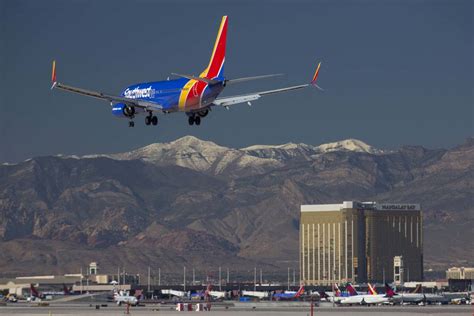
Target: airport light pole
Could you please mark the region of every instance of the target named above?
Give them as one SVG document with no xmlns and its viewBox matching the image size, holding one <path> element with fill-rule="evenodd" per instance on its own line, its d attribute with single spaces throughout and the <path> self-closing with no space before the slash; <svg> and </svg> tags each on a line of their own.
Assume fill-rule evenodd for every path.
<svg viewBox="0 0 474 316">
<path fill-rule="evenodd" d="M 148 283 L 148 294 L 150 291 L 150 274 L 151 270 L 150 272 L 150 266 L 148 266 L 148 281 L 147 279 Z"/>
<path fill-rule="evenodd" d="M 257 281 L 256 280 L 257 276 L 256 278 L 257 270 L 257 269 L 255 266 L 254 271 L 254 291 L 256 291 L 256 283 Z"/>
<path fill-rule="evenodd" d="M 222 283 L 221 280 L 222 280 L 221 273 L 221 266 L 219 266 L 219 291 L 223 290 L 222 289 L 221 284 Z"/>
<path fill-rule="evenodd" d="M 161 268 L 159 268 L 158 271 L 158 285 L 161 286 Z"/>
<path fill-rule="evenodd" d="M 263 281 L 262 274 L 262 270 L 260 267 L 260 285 L 262 285 Z"/>
<path fill-rule="evenodd" d="M 183 283 L 183 288 L 185 293 L 186 291 L 186 268 L 184 265 L 183 270 L 183 280 L 184 278 Z"/>
<path fill-rule="evenodd" d="M 193 277 L 192 285 L 195 285 L 195 268 L 193 268 L 192 271 L 192 279 Z"/>
<path fill-rule="evenodd" d="M 287 287 L 288 292 L 290 289 L 290 267 L 288 267 L 288 272 Z"/>
<path fill-rule="evenodd" d="M 227 268 L 227 284 L 231 283 L 230 282 L 229 277 L 229 268 Z"/>
</svg>

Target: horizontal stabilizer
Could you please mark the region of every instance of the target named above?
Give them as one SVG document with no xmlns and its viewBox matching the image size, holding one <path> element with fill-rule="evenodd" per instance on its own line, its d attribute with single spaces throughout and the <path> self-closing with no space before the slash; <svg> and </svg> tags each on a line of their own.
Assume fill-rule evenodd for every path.
<svg viewBox="0 0 474 316">
<path fill-rule="evenodd" d="M 285 74 L 271 74 L 267 75 L 262 75 L 258 76 L 246 77 L 234 79 L 225 80 L 226 84 L 231 84 L 238 83 L 255 80 L 265 79 L 275 77 L 282 76 Z"/>
<path fill-rule="evenodd" d="M 208 84 L 216 84 L 222 82 L 218 80 L 216 80 L 205 78 L 193 76 L 192 75 L 182 74 L 173 73 L 171 74 L 179 77 L 186 78 L 191 80 L 195 80 L 204 82 Z"/>
</svg>

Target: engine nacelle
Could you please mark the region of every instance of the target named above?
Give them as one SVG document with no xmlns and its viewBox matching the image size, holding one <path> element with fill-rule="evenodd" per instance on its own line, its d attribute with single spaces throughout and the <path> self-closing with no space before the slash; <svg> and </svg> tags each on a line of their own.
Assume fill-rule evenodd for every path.
<svg viewBox="0 0 474 316">
<path fill-rule="evenodd" d="M 130 118 L 134 117 L 134 116 L 136 112 L 135 107 L 122 103 L 118 103 L 113 106 L 112 111 L 113 114 L 119 117 L 123 117 Z"/>
</svg>

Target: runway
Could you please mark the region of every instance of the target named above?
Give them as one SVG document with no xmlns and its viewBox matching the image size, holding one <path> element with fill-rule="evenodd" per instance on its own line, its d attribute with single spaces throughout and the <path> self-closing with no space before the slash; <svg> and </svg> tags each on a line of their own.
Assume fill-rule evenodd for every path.
<svg viewBox="0 0 474 316">
<path fill-rule="evenodd" d="M 474 307 L 467 305 L 445 305 L 441 306 L 387 306 L 367 307 L 363 306 L 351 307 L 337 307 L 327 306 L 314 308 L 314 315 L 329 315 L 333 316 L 342 315 L 360 316 L 369 314 L 374 315 L 406 316 L 419 314 L 426 315 L 446 316 L 451 315 L 474 315 Z M 102 306 L 98 305 L 98 310 L 95 304 L 80 303 L 72 304 L 62 303 L 52 304 L 49 306 L 41 306 L 23 303 L 17 304 L 10 304 L 6 306 L 0 306 L 0 315 L 20 315 L 24 316 L 43 315 L 59 316 L 64 315 L 77 315 L 81 316 L 100 315 L 124 315 L 126 311 L 125 307 L 116 305 L 111 303 Z M 254 303 L 250 303 L 245 305 L 240 304 L 236 305 L 219 305 L 213 306 L 210 312 L 202 312 L 202 314 L 223 315 L 246 315 L 255 314 L 259 316 L 268 316 L 272 315 L 281 316 L 306 316 L 310 315 L 310 309 L 308 305 L 283 306 Z M 130 315 L 175 315 L 195 313 L 197 312 L 177 312 L 174 305 L 169 305 L 151 304 L 146 306 L 130 307 Z"/>
</svg>

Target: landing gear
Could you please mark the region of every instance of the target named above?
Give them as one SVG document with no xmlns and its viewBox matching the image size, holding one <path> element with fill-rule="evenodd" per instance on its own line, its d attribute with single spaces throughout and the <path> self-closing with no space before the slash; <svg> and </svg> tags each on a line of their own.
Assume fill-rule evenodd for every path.
<svg viewBox="0 0 474 316">
<path fill-rule="evenodd" d="M 189 125 L 200 125 L 201 123 L 201 118 L 205 117 L 209 112 L 209 111 L 210 110 L 206 109 L 200 112 L 189 112 L 187 113 L 188 117 L 188 121 Z"/>
<path fill-rule="evenodd" d="M 152 112 L 149 112 L 149 115 L 145 117 L 145 124 L 148 125 L 152 124 L 152 125 L 156 126 L 158 123 L 158 119 L 157 117 L 152 115 Z"/>
<path fill-rule="evenodd" d="M 129 127 L 134 127 L 135 126 L 134 121 L 129 121 Z"/>
</svg>

